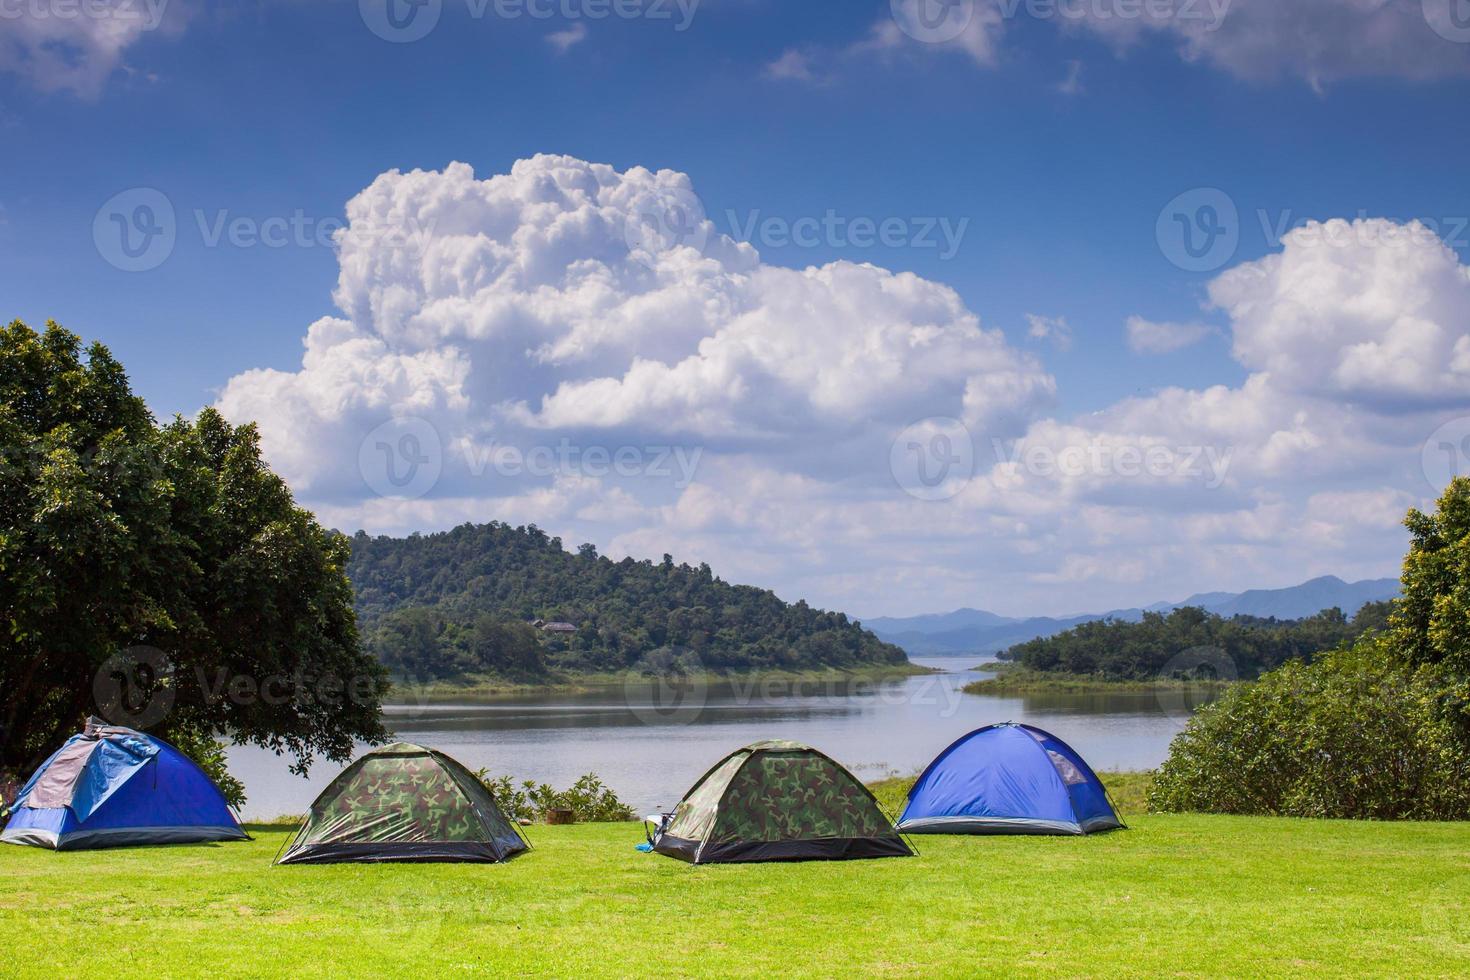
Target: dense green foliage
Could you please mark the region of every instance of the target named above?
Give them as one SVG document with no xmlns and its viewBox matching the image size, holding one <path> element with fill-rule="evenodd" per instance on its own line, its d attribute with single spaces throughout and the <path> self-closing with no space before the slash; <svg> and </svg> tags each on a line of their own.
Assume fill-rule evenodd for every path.
<svg viewBox="0 0 1470 980">
<path fill-rule="evenodd" d="M 1361 638 L 1353 648 L 1330 653 L 1311 664 L 1291 663 L 1231 692 L 1199 712 L 1175 742 L 1149 796 L 1152 809 L 1379 819 L 1470 819 L 1470 652 L 1470 480 L 1456 479 L 1445 492 L 1434 515 L 1411 511 L 1406 522 L 1413 539 L 1403 570 L 1403 598 L 1395 606 L 1389 631 Z"/>
<path fill-rule="evenodd" d="M 706 566 L 632 560 L 612 561 L 585 544 L 574 554 L 536 527 L 519 528 L 493 523 L 462 526 L 446 533 L 397 539 L 359 534 L 352 539 L 352 559 L 347 569 L 356 589 L 359 616 L 369 648 L 395 675 L 423 679 L 489 674 L 520 680 L 544 678 L 555 672 L 615 672 L 631 668 L 729 670 L 872 666 L 907 662 L 902 650 L 879 640 L 843 615 L 811 609 L 804 601 L 788 605 L 768 590 L 726 584 Z M 533 619 L 574 624 L 576 633 L 554 636 L 526 625 Z"/>
<path fill-rule="evenodd" d="M 919 858 L 698 867 L 633 849 L 644 837 L 637 823 L 531 828 L 533 850 L 503 865 L 423 864 L 271 867 L 290 828 L 250 827 L 253 842 L 56 854 L 33 848 L 0 846 L 0 947 L 12 977 L 552 976 L 557 977 L 1125 977 L 1452 977 L 1470 974 L 1469 824 L 1383 824 L 1208 816 L 1143 816 L 1129 819 L 1132 830 L 1089 838 L 921 836 Z"/>
<path fill-rule="evenodd" d="M 203 749 L 198 732 L 218 732 L 295 756 L 302 767 L 317 753 L 345 759 L 355 740 L 382 737 L 378 706 L 386 684 L 381 668 L 360 650 L 346 566 L 348 542 L 320 527 L 261 460 L 254 427 L 233 427 L 212 409 L 159 427 L 130 388 L 122 367 L 100 343 L 83 350 L 79 338 L 51 323 L 42 335 L 17 322 L 0 331 L 0 652 L 0 768 L 26 773 L 94 713 Z"/>
<path fill-rule="evenodd" d="M 606 786 L 596 774 L 588 773 L 578 778 L 570 788 L 559 792 L 549 784 L 523 780 L 518 787 L 509 775 L 491 778 L 485 769 L 475 774 L 486 786 L 505 815 L 512 820 L 537 820 L 553 809 L 571 810 L 578 822 L 614 822 L 631 820 L 634 815 L 632 808 L 623 803 L 612 789 Z"/>
<path fill-rule="evenodd" d="M 1410 549 L 1404 561 L 1402 579 L 1403 597 L 1396 608 L 1393 623 L 1394 648 L 1406 664 L 1424 671 L 1447 689 L 1460 714 L 1460 724 L 1470 731 L 1470 479 L 1456 478 L 1446 490 L 1432 515 L 1412 509 L 1404 522 L 1411 535 Z"/>
<path fill-rule="evenodd" d="M 1424 675 L 1397 666 L 1382 641 L 1369 641 L 1352 650 L 1332 652 L 1313 664 L 1290 663 L 1253 683 L 1232 688 L 1220 700 L 1201 709 L 1172 746 L 1170 756 L 1158 772 L 1149 800 L 1153 810 L 1365 819 L 1463 819 L 1470 815 L 1470 747 L 1451 723 L 1444 692 Z"/>
<path fill-rule="evenodd" d="M 1141 622 L 1106 620 L 1083 624 L 1063 633 L 1017 645 L 999 656 L 1031 671 L 1093 676 L 1111 680 L 1144 680 L 1195 669 L 1223 653 L 1234 679 L 1249 679 L 1289 661 L 1309 660 L 1318 653 L 1341 646 L 1368 632 L 1387 629 L 1391 602 L 1367 604 L 1350 620 L 1335 608 L 1301 620 L 1279 620 L 1242 616 L 1226 619 L 1197 608 L 1182 608 L 1166 613 L 1145 613 Z M 1188 657 L 1190 651 L 1211 652 L 1211 656 Z"/>
</svg>

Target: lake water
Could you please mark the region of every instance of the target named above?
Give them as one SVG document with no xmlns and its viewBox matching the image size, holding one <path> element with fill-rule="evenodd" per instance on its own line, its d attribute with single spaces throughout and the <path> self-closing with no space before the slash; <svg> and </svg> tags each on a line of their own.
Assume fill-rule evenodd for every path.
<svg viewBox="0 0 1470 980">
<path fill-rule="evenodd" d="M 760 739 L 790 739 L 811 744 L 843 763 L 865 780 L 918 771 L 954 739 L 982 725 L 1007 721 L 1032 723 L 1065 739 L 1098 770 L 1136 770 L 1158 766 L 1189 712 L 1181 699 L 1147 692 L 1092 695 L 977 696 L 961 694 L 963 684 L 989 675 L 971 670 L 971 659 L 915 658 L 915 662 L 944 672 L 877 682 L 784 684 L 755 682 L 672 690 L 644 684 L 583 694 L 532 695 L 474 703 L 388 706 L 384 721 L 402 739 L 441 749 L 471 768 L 567 787 L 581 774 L 595 772 L 639 813 L 671 808 L 699 776 L 729 751 Z M 236 746 L 230 750 L 230 771 L 244 782 L 249 799 L 243 816 L 256 820 L 303 812 L 340 767 L 319 759 L 306 779 L 289 774 L 286 760 L 258 748 Z"/>
</svg>

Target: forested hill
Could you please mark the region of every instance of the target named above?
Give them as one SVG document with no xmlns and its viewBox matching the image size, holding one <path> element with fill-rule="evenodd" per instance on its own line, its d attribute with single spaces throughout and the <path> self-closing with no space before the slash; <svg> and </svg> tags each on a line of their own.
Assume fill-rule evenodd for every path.
<svg viewBox="0 0 1470 980">
<path fill-rule="evenodd" d="M 1189 651 L 1222 650 L 1240 679 L 1252 679 L 1291 660 L 1311 660 L 1316 654 L 1348 644 L 1369 630 L 1387 630 L 1392 601 L 1366 604 L 1350 619 L 1336 607 L 1296 621 L 1238 615 L 1228 619 L 1191 606 L 1166 613 L 1146 612 L 1141 622 L 1110 620 L 1085 623 L 1063 633 L 1017 645 L 999 655 L 1031 671 L 1092 676 L 1115 680 L 1147 680 L 1168 673 L 1174 658 Z"/>
<path fill-rule="evenodd" d="M 574 554 L 537 527 L 516 528 L 495 522 L 402 539 L 355 535 L 349 565 L 364 643 L 397 676 L 434 679 L 484 674 L 531 681 L 559 673 L 617 671 L 651 662 L 711 670 L 804 669 L 905 664 L 903 650 L 881 641 L 842 614 L 815 610 L 803 602 L 788 605 L 768 590 L 722 582 L 706 565 L 675 564 L 668 555 L 661 563 L 609 560 L 585 544 Z M 537 620 L 576 627 L 564 633 L 531 626 Z"/>
</svg>

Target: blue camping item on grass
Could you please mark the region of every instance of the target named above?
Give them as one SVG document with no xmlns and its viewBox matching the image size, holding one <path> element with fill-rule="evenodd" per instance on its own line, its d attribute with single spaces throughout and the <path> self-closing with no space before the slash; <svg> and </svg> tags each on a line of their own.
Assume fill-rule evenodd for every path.
<svg viewBox="0 0 1470 980">
<path fill-rule="evenodd" d="M 1038 834 L 1081 835 L 1124 827 L 1096 774 L 1072 748 L 1055 736 L 1032 726 L 1009 723 L 981 728 L 954 742 L 931 763 L 912 788 L 897 828 L 905 833 L 972 834 Z"/>
<path fill-rule="evenodd" d="M 248 839 L 214 782 L 191 760 L 163 741 L 127 728 L 106 726 L 93 720 L 82 734 L 75 735 L 42 765 L 20 791 L 0 841 L 64 850 L 147 844 L 183 843 Z"/>
</svg>

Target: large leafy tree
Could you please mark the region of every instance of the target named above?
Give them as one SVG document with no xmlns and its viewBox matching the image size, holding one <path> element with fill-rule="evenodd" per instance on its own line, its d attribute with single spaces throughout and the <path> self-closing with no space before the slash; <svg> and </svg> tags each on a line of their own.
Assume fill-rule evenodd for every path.
<svg viewBox="0 0 1470 980">
<path fill-rule="evenodd" d="M 0 618 L 0 767 L 23 772 L 51 750 L 88 715 L 98 711 L 195 745 L 215 732 L 291 755 L 303 771 L 317 754 L 344 759 L 356 741 L 384 738 L 378 709 L 387 684 L 381 667 L 360 649 L 346 565 L 350 545 L 295 505 L 287 487 L 262 461 L 254 426 L 233 427 L 213 409 L 159 427 L 130 386 L 122 367 L 102 344 L 88 346 L 53 322 L 40 334 L 17 321 L 0 331 Z"/>
<path fill-rule="evenodd" d="M 1470 677 L 1470 479 L 1462 477 L 1453 480 L 1438 502 L 1436 513 L 1428 514 L 1411 509 L 1405 523 L 1411 535 L 1410 549 L 1404 561 L 1402 580 L 1403 593 L 1393 621 L 1397 649 L 1414 666 L 1442 667 L 1444 674 L 1463 680 Z"/>
<path fill-rule="evenodd" d="M 1470 564 L 1470 478 L 1452 481 L 1432 514 L 1412 509 L 1405 520 L 1412 539 L 1402 570 L 1402 598 L 1394 603 L 1387 634 L 1370 636 L 1310 664 L 1290 664 L 1229 692 L 1221 701 L 1202 710 L 1176 740 L 1156 780 L 1149 804 L 1155 809 L 1383 819 L 1466 819 L 1470 814 Z"/>
</svg>

